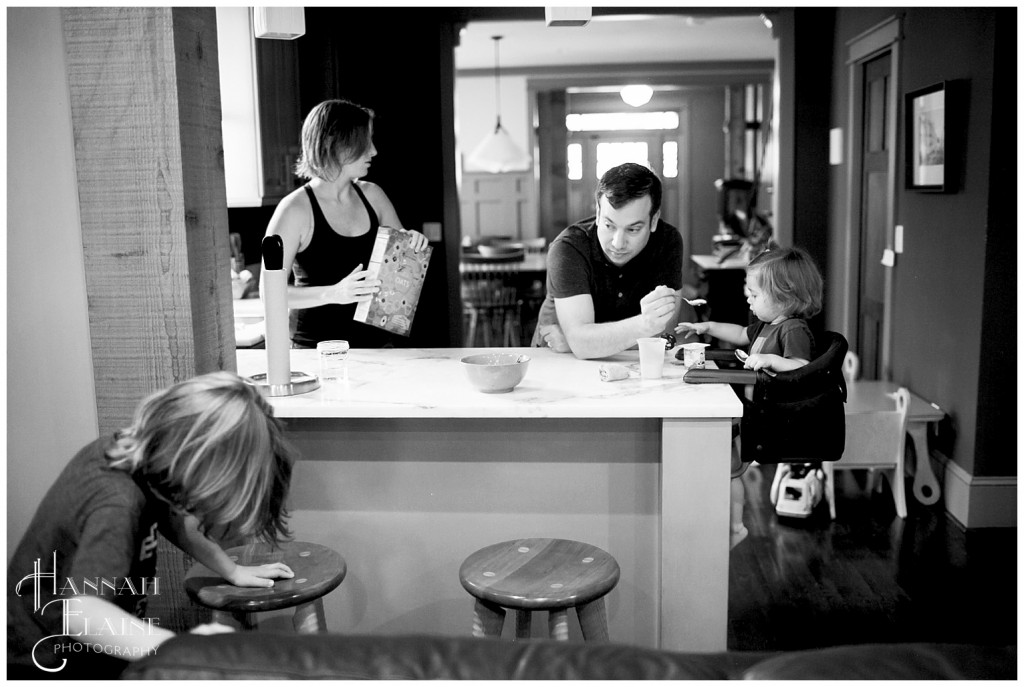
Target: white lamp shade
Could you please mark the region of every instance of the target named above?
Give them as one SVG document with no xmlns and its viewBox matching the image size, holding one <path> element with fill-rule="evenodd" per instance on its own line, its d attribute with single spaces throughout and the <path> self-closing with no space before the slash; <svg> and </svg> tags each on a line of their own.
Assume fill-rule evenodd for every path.
<svg viewBox="0 0 1024 687">
<path fill-rule="evenodd" d="M 468 165 L 491 173 L 526 171 L 530 169 L 532 164 L 531 158 L 517 146 L 508 133 L 499 123 L 493 132 L 483 139 L 471 153 L 467 159 Z"/>
</svg>

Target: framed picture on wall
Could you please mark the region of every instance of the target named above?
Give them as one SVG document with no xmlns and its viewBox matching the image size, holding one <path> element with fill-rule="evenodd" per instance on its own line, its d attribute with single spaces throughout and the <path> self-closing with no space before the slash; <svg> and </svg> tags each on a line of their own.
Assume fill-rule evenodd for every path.
<svg viewBox="0 0 1024 687">
<path fill-rule="evenodd" d="M 950 93 L 949 82 L 942 82 L 908 93 L 905 97 L 906 188 L 919 191 L 950 192 L 953 185 L 952 149 L 948 135 L 951 131 L 949 113 L 949 102 Z"/>
</svg>

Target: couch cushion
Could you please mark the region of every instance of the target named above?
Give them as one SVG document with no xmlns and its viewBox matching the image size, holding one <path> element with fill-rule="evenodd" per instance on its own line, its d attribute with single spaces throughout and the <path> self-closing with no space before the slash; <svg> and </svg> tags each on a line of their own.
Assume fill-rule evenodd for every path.
<svg viewBox="0 0 1024 687">
<path fill-rule="evenodd" d="M 953 679 L 962 680 L 989 679 L 1016 679 L 1016 648 L 939 644 L 908 643 L 904 644 L 875 644 L 851 645 L 779 654 L 753 665 L 744 675 L 745 679 L 789 680 L 796 679 L 846 680 L 880 679 L 897 680 Z"/>
<path fill-rule="evenodd" d="M 125 679 L 523 679 L 540 680 L 589 679 L 727 679 L 740 677 L 746 669 L 767 655 L 750 653 L 678 654 L 616 644 L 589 644 L 538 639 L 522 642 L 467 637 L 304 635 L 251 632 L 202 636 L 181 634 L 163 644 L 155 655 L 131 665 L 121 677 Z"/>
</svg>

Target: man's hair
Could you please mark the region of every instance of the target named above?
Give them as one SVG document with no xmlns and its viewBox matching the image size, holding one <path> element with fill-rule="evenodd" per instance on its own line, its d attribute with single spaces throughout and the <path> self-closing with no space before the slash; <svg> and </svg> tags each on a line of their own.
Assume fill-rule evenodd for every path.
<svg viewBox="0 0 1024 687">
<path fill-rule="evenodd" d="M 650 217 L 659 211 L 662 197 L 662 184 L 658 176 L 645 166 L 635 163 L 625 163 L 608 170 L 601 176 L 595 196 L 595 200 L 599 203 L 602 196 L 607 197 L 609 204 L 616 210 L 631 201 L 650 195 L 651 202 Z"/>
<path fill-rule="evenodd" d="M 756 271 L 759 285 L 770 300 L 783 306 L 783 314 L 787 316 L 795 316 L 807 319 L 817 314 L 822 310 L 823 293 L 823 279 L 816 265 L 807 252 L 799 248 L 771 248 L 761 253 L 751 260 L 747 268 L 747 272 Z"/>
<path fill-rule="evenodd" d="M 329 182 L 338 176 L 342 165 L 362 156 L 370 146 L 374 111 L 346 100 L 333 99 L 322 102 L 314 107 L 306 116 L 301 131 L 301 155 L 295 166 L 295 175 L 307 179 L 319 178 Z"/>
<path fill-rule="evenodd" d="M 107 450 L 108 466 L 134 474 L 156 498 L 196 516 L 204 528 L 225 526 L 242 535 L 274 541 L 289 537 L 284 502 L 288 491 L 294 458 L 271 408 L 256 388 L 232 372 L 214 372 L 184 381 L 146 397 L 137 408 L 131 426 L 120 431 L 114 444 Z"/>
</svg>

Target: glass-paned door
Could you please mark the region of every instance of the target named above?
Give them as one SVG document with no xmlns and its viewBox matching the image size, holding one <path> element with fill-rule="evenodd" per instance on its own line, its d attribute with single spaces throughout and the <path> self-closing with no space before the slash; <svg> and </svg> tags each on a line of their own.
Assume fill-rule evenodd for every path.
<svg viewBox="0 0 1024 687">
<path fill-rule="evenodd" d="M 567 151 L 568 165 L 568 206 L 570 218 L 574 222 L 595 214 L 595 194 L 598 181 L 607 169 L 626 162 L 635 162 L 646 166 L 656 172 L 663 182 L 662 217 L 672 223 L 678 215 L 678 200 L 677 185 L 674 181 L 678 174 L 678 162 L 676 158 L 678 148 L 676 131 L 629 131 L 591 132 L 570 132 Z"/>
</svg>

